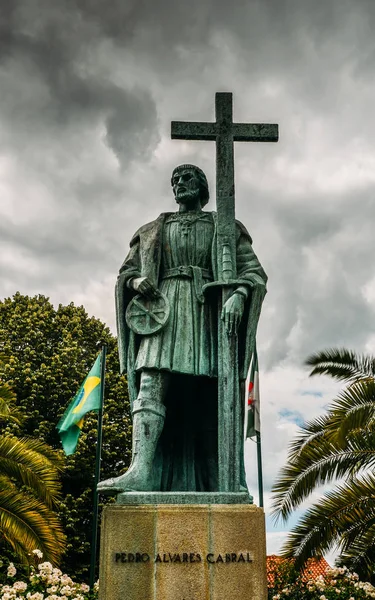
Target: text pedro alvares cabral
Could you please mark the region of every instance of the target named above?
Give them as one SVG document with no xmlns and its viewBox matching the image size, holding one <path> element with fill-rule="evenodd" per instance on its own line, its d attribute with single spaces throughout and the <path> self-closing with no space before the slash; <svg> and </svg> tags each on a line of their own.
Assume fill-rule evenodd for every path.
<svg viewBox="0 0 375 600">
<path fill-rule="evenodd" d="M 250 563 L 254 561 L 250 552 L 245 552 L 217 553 L 210 553 L 203 555 L 197 552 L 169 553 L 158 553 L 153 557 L 144 552 L 118 552 L 114 553 L 114 563 L 148 563 L 152 561 L 156 563 L 182 564 L 187 563 L 201 563 L 204 561 L 209 564 L 230 563 Z"/>
</svg>

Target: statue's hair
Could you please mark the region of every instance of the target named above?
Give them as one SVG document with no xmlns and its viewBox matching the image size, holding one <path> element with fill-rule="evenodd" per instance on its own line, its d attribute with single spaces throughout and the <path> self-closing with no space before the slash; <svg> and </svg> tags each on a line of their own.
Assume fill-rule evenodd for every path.
<svg viewBox="0 0 375 600">
<path fill-rule="evenodd" d="M 189 169 L 194 170 L 200 185 L 201 199 L 201 207 L 205 206 L 209 200 L 209 191 L 207 179 L 205 173 L 198 167 L 194 165 L 190 164 L 183 164 L 178 166 L 173 170 L 171 180 L 171 184 L 173 187 L 173 176 L 178 172 L 182 170 Z"/>
</svg>

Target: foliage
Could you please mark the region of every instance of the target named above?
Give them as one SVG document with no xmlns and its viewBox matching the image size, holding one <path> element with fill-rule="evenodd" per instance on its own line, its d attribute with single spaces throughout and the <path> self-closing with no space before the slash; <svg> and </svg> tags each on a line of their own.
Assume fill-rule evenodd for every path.
<svg viewBox="0 0 375 600">
<path fill-rule="evenodd" d="M 36 545 L 42 548 L 48 558 L 53 561 L 59 560 L 65 544 L 65 537 L 55 511 L 61 488 L 59 477 L 62 465 L 60 456 L 43 442 L 30 438 L 18 438 L 4 431 L 7 422 L 20 423 L 22 419 L 20 412 L 15 408 L 15 395 L 9 384 L 0 382 L 0 531 L 2 539 L 9 545 L 20 559 L 27 562 L 29 554 Z"/>
<path fill-rule="evenodd" d="M 274 514 L 285 521 L 295 509 L 320 485 L 340 480 L 332 490 L 325 493 L 304 515 L 289 536 L 283 550 L 284 556 L 295 557 L 298 566 L 304 564 L 309 557 L 321 555 L 337 544 L 341 554 L 339 564 L 346 564 L 366 578 L 372 578 L 375 553 L 375 499 L 374 495 L 375 477 L 372 472 L 375 461 L 375 392 L 374 369 L 375 361 L 374 357 L 358 356 L 352 351 L 331 349 L 309 357 L 306 364 L 313 367 L 311 375 L 323 373 L 348 383 L 329 408 L 327 413 L 304 425 L 300 434 L 291 445 L 287 463 L 281 472 L 274 486 Z"/>
<path fill-rule="evenodd" d="M 13 297 L 0 302 L 0 353 L 8 357 L 0 375 L 15 391 L 17 398 L 17 407 L 25 416 L 21 425 L 14 422 L 6 424 L 8 433 L 34 436 L 55 448 L 61 448 L 56 426 L 67 406 L 78 390 L 91 367 L 102 344 L 107 343 L 107 365 L 106 374 L 101 479 L 122 473 L 129 464 L 131 456 L 130 433 L 131 426 L 125 377 L 119 375 L 118 353 L 116 339 L 101 321 L 88 315 L 83 307 L 59 305 L 56 310 L 49 300 L 43 296 L 28 297 L 18 293 Z M 68 572 L 73 572 L 79 577 L 86 577 L 90 558 L 94 473 L 97 431 L 97 414 L 91 412 L 86 416 L 76 453 L 68 458 L 64 458 L 65 470 L 62 478 L 63 488 L 63 497 L 59 510 L 67 536 L 67 550 L 61 567 Z M 0 553 L 5 554 L 0 543 Z"/>
<path fill-rule="evenodd" d="M 65 537 L 55 510 L 60 494 L 61 485 L 58 478 L 61 462 L 48 446 L 41 441 L 25 438 L 18 439 L 10 434 L 1 437 L 0 442 L 0 531 L 3 540 L 10 545 L 20 558 L 27 562 L 29 552 L 38 544 L 43 550 L 48 558 L 55 562 L 59 560 L 65 545 Z"/>
<path fill-rule="evenodd" d="M 281 563 L 275 563 L 271 569 L 274 581 L 273 586 L 268 588 L 268 596 L 269 600 L 338 600 L 360 600 L 368 598 L 375 598 L 375 588 L 368 583 L 360 582 L 357 573 L 352 573 L 345 567 L 332 569 L 328 569 L 324 575 L 320 575 L 314 578 L 307 573 L 298 572 L 292 561 L 285 561 Z"/>
<path fill-rule="evenodd" d="M 75 582 L 67 575 L 62 573 L 61 569 L 55 568 L 48 562 L 42 562 L 31 566 L 28 573 L 19 574 L 17 568 L 11 562 L 5 572 L 0 572 L 0 600 L 67 600 L 69 597 L 72 600 L 96 600 L 98 589 L 98 583 L 94 585 L 94 590 L 90 591 L 88 584 Z M 33 550 L 31 558 L 36 563 L 43 558 L 43 553 L 39 550 Z"/>
</svg>

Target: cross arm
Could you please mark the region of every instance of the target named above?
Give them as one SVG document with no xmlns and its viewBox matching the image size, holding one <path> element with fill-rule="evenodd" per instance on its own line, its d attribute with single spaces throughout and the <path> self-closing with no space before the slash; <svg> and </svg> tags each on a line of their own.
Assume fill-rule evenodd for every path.
<svg viewBox="0 0 375 600">
<path fill-rule="evenodd" d="M 278 129 L 278 124 L 251 124 L 233 123 L 233 141 L 260 142 L 277 142 L 279 138 Z"/>
<path fill-rule="evenodd" d="M 172 139 L 197 140 L 215 141 L 217 136 L 217 128 L 216 123 L 198 122 L 172 121 L 171 126 L 171 135 Z"/>
</svg>

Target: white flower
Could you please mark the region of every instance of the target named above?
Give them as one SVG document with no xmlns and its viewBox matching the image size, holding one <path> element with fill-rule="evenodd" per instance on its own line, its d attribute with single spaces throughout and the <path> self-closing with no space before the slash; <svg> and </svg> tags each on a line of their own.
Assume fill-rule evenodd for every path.
<svg viewBox="0 0 375 600">
<path fill-rule="evenodd" d="M 26 597 L 27 597 L 28 600 L 44 600 L 44 596 L 42 593 L 36 592 L 33 594 L 30 593 L 32 592 L 28 592 Z"/>
<path fill-rule="evenodd" d="M 24 582 L 22 581 L 18 581 L 13 584 L 13 588 L 18 591 L 25 591 L 27 588 L 27 584 Z"/>
<path fill-rule="evenodd" d="M 86 584 L 83 583 L 83 584 L 80 585 L 81 592 L 82 590 L 84 593 L 88 593 L 90 591 L 90 587 Z"/>
<path fill-rule="evenodd" d="M 327 600 L 326 596 L 325 595 L 321 595 L 319 598 L 319 600 Z"/>
<path fill-rule="evenodd" d="M 54 585 L 50 587 L 46 590 L 49 594 L 53 594 L 58 591 L 58 586 Z"/>
<path fill-rule="evenodd" d="M 60 577 L 62 575 L 62 571 L 61 570 L 57 568 L 53 568 L 52 573 L 55 577 L 56 576 Z"/>
<path fill-rule="evenodd" d="M 49 562 L 43 562 L 45 563 L 40 563 L 38 566 L 39 571 L 45 573 L 45 574 L 49 574 L 52 573 L 53 569 L 52 564 Z"/>
<path fill-rule="evenodd" d="M 41 559 L 43 558 L 43 554 L 41 550 L 38 549 L 34 549 L 32 552 L 37 558 Z"/>
<path fill-rule="evenodd" d="M 73 589 L 68 585 L 66 585 L 62 587 L 60 591 L 60 594 L 66 596 L 71 596 L 73 591 Z"/>
<path fill-rule="evenodd" d="M 93 588 L 95 592 L 98 592 L 99 590 L 99 578 L 96 583 L 95 581 Z"/>
<path fill-rule="evenodd" d="M 13 587 L 6 585 L 5 584 L 2 588 L 1 593 L 2 591 L 2 600 L 6 600 L 13 599 L 16 595 L 17 592 L 16 591 Z"/>
<path fill-rule="evenodd" d="M 7 575 L 10 577 L 14 577 L 15 576 L 17 572 L 16 568 L 15 568 L 13 563 L 11 562 L 8 567 L 7 571 Z"/>
<path fill-rule="evenodd" d="M 61 584 L 64 585 L 69 585 L 67 586 L 73 585 L 73 581 L 72 580 L 67 574 L 63 574 L 62 576 L 61 574 Z"/>
</svg>

